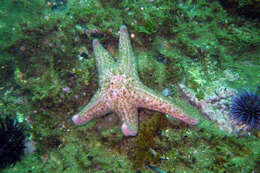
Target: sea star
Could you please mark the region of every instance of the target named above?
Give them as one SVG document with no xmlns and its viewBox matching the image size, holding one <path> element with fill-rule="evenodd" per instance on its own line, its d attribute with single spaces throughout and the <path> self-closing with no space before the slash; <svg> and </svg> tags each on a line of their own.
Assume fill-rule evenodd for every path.
<svg viewBox="0 0 260 173">
<path fill-rule="evenodd" d="M 198 120 L 187 116 L 183 111 L 178 108 L 166 97 L 159 94 L 142 84 L 139 78 L 135 61 L 135 57 L 133 53 L 130 41 L 128 34 L 127 27 L 123 25 L 120 29 L 119 42 L 119 55 L 117 63 L 114 60 L 106 49 L 104 49 L 97 39 L 93 40 L 93 45 L 94 53 L 96 58 L 99 77 L 99 89 L 85 108 L 72 117 L 73 123 L 79 125 L 84 124 L 94 118 L 99 117 L 108 113 L 113 112 L 117 113 L 122 121 L 123 122 L 121 128 L 123 135 L 128 136 L 135 136 L 138 131 L 138 113 L 137 108 L 140 107 L 161 112 L 170 115 L 187 123 L 187 124 L 194 125 L 198 123 Z"/>
</svg>

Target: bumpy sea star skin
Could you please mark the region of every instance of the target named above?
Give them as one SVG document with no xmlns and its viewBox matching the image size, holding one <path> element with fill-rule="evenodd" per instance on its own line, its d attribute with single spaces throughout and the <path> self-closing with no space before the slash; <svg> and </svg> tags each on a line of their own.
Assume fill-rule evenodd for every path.
<svg viewBox="0 0 260 173">
<path fill-rule="evenodd" d="M 138 131 L 138 113 L 137 108 L 140 107 L 161 112 L 170 115 L 183 121 L 191 125 L 195 125 L 199 121 L 188 116 L 178 108 L 167 98 L 156 93 L 156 92 L 142 84 L 138 76 L 135 60 L 126 26 L 122 25 L 120 29 L 119 44 L 119 57 L 117 63 L 115 61 L 106 49 L 104 49 L 97 39 L 93 40 L 94 53 L 96 58 L 99 77 L 99 85 L 100 87 L 86 107 L 72 118 L 73 122 L 78 125 L 84 124 L 94 118 L 99 117 L 108 113 L 113 112 L 118 114 L 123 123 L 121 129 L 124 136 L 135 136 Z"/>
</svg>

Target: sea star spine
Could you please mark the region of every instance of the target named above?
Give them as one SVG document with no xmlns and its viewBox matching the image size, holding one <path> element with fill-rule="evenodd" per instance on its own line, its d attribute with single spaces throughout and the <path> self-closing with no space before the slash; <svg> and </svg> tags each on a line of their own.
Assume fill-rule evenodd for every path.
<svg viewBox="0 0 260 173">
<path fill-rule="evenodd" d="M 155 92 L 151 89 L 145 86 L 144 86 L 140 88 L 139 87 L 134 90 L 137 92 L 136 97 L 137 95 L 136 102 L 136 106 L 138 107 L 142 107 L 148 109 L 158 111 L 167 114 L 184 122 L 190 125 L 194 125 L 198 123 L 198 120 L 190 117 L 187 115 L 176 106 L 173 104 L 171 100 L 166 97 L 159 94 Z"/>
<path fill-rule="evenodd" d="M 109 52 L 100 44 L 98 40 L 93 40 L 93 45 L 94 53 L 96 58 L 99 77 L 99 89 L 86 107 L 72 118 L 73 122 L 78 125 L 86 123 L 92 119 L 114 111 L 119 116 L 122 121 L 121 130 L 125 136 L 135 136 L 138 131 L 138 112 L 137 108 L 141 107 L 165 113 L 177 118 L 189 124 L 193 125 L 198 123 L 198 120 L 191 118 L 178 108 L 167 98 L 158 94 L 154 91 L 143 85 L 138 76 L 134 55 L 127 30 L 126 26 L 121 26 L 119 40 L 119 54 L 117 62 L 113 59 Z"/>
</svg>

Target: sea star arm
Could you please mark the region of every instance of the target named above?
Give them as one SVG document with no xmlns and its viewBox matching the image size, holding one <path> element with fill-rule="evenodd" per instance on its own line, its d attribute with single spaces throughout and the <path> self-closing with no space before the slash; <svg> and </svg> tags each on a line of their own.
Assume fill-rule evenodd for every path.
<svg viewBox="0 0 260 173">
<path fill-rule="evenodd" d="M 112 111 L 110 109 L 104 100 L 101 92 L 97 92 L 92 98 L 88 105 L 83 108 L 78 114 L 74 115 L 72 119 L 74 123 L 74 124 L 79 125 L 85 124 L 86 123 L 92 119 L 106 114 Z"/>
<path fill-rule="evenodd" d="M 139 107 L 147 108 L 148 109 L 153 110 L 167 114 L 180 120 L 188 124 L 193 125 L 197 124 L 198 122 L 198 120 L 188 116 L 182 110 L 177 107 L 166 97 L 160 95 L 156 93 L 151 89 L 143 85 L 141 86 L 143 87 L 137 87 L 135 91 L 136 91 L 136 106 Z"/>
<path fill-rule="evenodd" d="M 116 111 L 119 116 L 121 119 L 123 123 L 121 127 L 122 133 L 123 131 L 124 136 L 135 136 L 137 134 L 138 130 L 138 112 L 136 107 L 134 106 L 136 105 L 129 105 L 127 100 L 123 100 L 120 102 L 119 109 L 121 110 L 117 111 Z M 126 105 L 128 106 L 125 106 Z"/>
<path fill-rule="evenodd" d="M 193 125 L 198 123 L 198 120 L 188 116 L 180 109 L 173 104 L 169 99 L 158 94 L 141 83 L 138 76 L 134 55 L 128 34 L 126 26 L 122 26 L 120 29 L 119 48 L 119 53 L 118 62 L 116 63 L 108 51 L 100 44 L 98 40 L 93 40 L 93 45 L 94 53 L 96 58 L 99 77 L 99 85 L 100 89 L 98 91 L 86 107 L 72 118 L 73 122 L 78 125 L 84 124 L 92 119 L 106 114 L 113 111 L 119 115 L 122 121 L 122 125 L 121 127 L 122 131 L 125 136 L 136 136 L 138 129 L 138 113 L 137 108 L 141 107 L 165 113 L 177 118 L 189 124 Z"/>
<path fill-rule="evenodd" d="M 119 66 L 124 72 L 125 73 L 133 76 L 137 78 L 138 78 L 138 76 L 136 68 L 135 57 L 132 48 L 127 29 L 128 28 L 124 25 L 120 27 L 119 44 Z"/>
<path fill-rule="evenodd" d="M 97 39 L 96 39 L 94 40 L 93 41 L 93 45 L 94 53 L 96 58 L 99 77 L 100 78 L 99 82 L 102 82 L 104 77 L 104 73 L 110 72 L 108 70 L 112 68 L 112 67 L 115 62 L 114 60 L 108 51 L 101 45 Z"/>
</svg>

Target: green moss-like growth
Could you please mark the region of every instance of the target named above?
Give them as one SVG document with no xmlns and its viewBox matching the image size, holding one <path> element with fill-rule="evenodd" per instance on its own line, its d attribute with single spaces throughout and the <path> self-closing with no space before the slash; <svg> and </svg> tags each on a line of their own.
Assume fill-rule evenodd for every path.
<svg viewBox="0 0 260 173">
<path fill-rule="evenodd" d="M 219 1 L 195 0 L 181 1 L 166 1 L 160 0 L 148 1 L 124 0 L 120 1 L 90 0 L 80 1 L 76 0 L 64 1 L 65 5 L 60 8 L 52 7 L 55 0 L 51 0 L 51 6 L 45 1 L 5 0 L 0 2 L 0 36 L 0 60 L 1 66 L 0 109 L 7 115 L 11 115 L 15 118 L 22 117 L 29 122 L 33 132 L 33 138 L 37 143 L 37 152 L 31 157 L 26 156 L 22 162 L 3 172 L 101 172 L 105 170 L 109 172 L 132 172 L 132 164 L 126 157 L 130 153 L 135 153 L 135 138 L 126 139 L 122 138 L 119 125 L 109 130 L 99 130 L 108 123 L 97 123 L 93 121 L 82 127 L 77 127 L 71 123 L 71 116 L 78 111 L 79 107 L 87 103 L 97 88 L 97 76 L 91 42 L 94 38 L 98 38 L 114 55 L 118 45 L 118 30 L 122 24 L 127 25 L 129 33 L 132 34 L 131 42 L 135 52 L 139 75 L 141 79 L 147 86 L 161 90 L 174 83 L 184 80 L 187 87 L 194 89 L 198 99 L 202 99 L 206 91 L 210 93 L 213 89 L 208 84 L 221 78 L 222 83 L 229 76 L 238 76 L 240 80 L 229 80 L 230 87 L 239 88 L 246 87 L 256 88 L 259 83 L 260 46 L 259 41 L 259 22 L 245 18 L 230 16 L 222 7 Z M 183 124 L 172 125 L 159 136 L 153 133 L 159 128 L 154 122 L 159 121 L 155 118 L 151 122 L 152 127 L 142 126 L 153 131 L 152 135 L 148 130 L 143 132 L 151 135 L 152 143 L 143 141 L 146 137 L 140 133 L 140 150 L 137 154 L 140 167 L 147 163 L 154 162 L 157 168 L 170 172 L 198 172 L 202 170 L 206 172 L 220 172 L 224 170 L 240 172 L 252 172 L 259 169 L 259 139 L 252 136 L 239 138 L 227 135 L 224 131 L 220 131 L 215 124 L 206 120 L 199 123 L 198 127 L 188 128 Z M 150 148 L 166 155 L 169 159 L 160 162 L 149 152 Z M 196 115 L 196 110 L 192 109 L 188 115 Z M 81 57 L 83 46 L 86 57 Z M 182 108 L 188 109 L 189 105 L 185 104 Z M 120 148 L 120 155 L 115 148 Z M 228 70 L 227 75 L 223 72 Z"/>
<path fill-rule="evenodd" d="M 15 63 L 13 63 L 15 59 L 15 57 L 10 54 L 5 52 L 6 53 L 1 53 L 0 51 L 0 65 L 1 63 L 0 69 L 1 67 L 0 74 L 0 84 L 1 82 L 0 86 L 2 86 L 5 84 L 3 83 L 11 82 L 13 79 L 13 73 L 15 69 Z"/>
<path fill-rule="evenodd" d="M 140 75 L 140 77 L 144 84 L 148 85 L 149 86 L 159 86 L 159 88 L 162 88 L 163 84 L 165 81 L 165 65 L 155 60 L 153 56 L 147 52 L 137 52 L 138 55 L 136 59 L 137 59 L 138 71 Z"/>
<path fill-rule="evenodd" d="M 47 97 L 56 97 L 62 89 L 65 86 L 62 86 L 60 79 L 57 73 L 54 71 L 53 64 L 51 64 L 50 71 L 48 71 L 42 74 L 41 76 L 37 77 L 33 77 L 26 79 L 23 73 L 17 68 L 15 72 L 15 78 L 17 83 L 23 88 L 29 90 L 32 94 L 33 95 L 32 100 L 34 101 L 38 101 L 43 99 Z"/>
<path fill-rule="evenodd" d="M 0 50 L 7 48 L 13 44 L 18 40 L 23 37 L 23 29 L 32 27 L 39 24 L 43 17 L 44 11 L 47 10 L 44 0 L 33 0 L 29 1 L 25 0 L 4 0 L 0 2 L 0 15 L 1 19 L 0 24 Z"/>
</svg>

